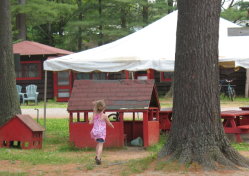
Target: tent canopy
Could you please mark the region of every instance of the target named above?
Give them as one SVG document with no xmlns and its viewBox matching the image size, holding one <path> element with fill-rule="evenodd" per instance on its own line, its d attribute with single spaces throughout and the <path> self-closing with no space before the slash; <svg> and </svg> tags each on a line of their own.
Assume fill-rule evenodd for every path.
<svg viewBox="0 0 249 176">
<path fill-rule="evenodd" d="M 175 48 L 176 42 L 177 11 L 175 11 L 142 29 L 125 37 L 108 44 L 102 46 L 76 53 L 54 59 L 48 60 L 44 62 L 44 70 L 53 71 L 57 71 L 72 70 L 80 72 L 89 72 L 98 70 L 104 72 L 116 72 L 124 70 L 133 71 L 152 69 L 159 71 L 174 71 Z M 249 48 L 248 42 L 249 38 L 248 36 L 229 37 L 227 34 L 230 27 L 240 27 L 237 25 L 221 18 L 220 17 L 219 40 L 219 62 L 233 62 L 235 66 L 241 66 L 249 69 L 249 55 L 247 52 Z"/>
</svg>

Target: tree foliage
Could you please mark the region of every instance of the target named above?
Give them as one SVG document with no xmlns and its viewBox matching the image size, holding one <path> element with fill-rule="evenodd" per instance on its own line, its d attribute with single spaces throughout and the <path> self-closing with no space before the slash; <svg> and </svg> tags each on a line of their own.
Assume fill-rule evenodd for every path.
<svg viewBox="0 0 249 176">
<path fill-rule="evenodd" d="M 167 14 L 168 9 L 172 9 L 174 7 L 168 7 L 167 1 L 161 0 L 156 0 L 152 2 L 145 0 L 84 0 L 28 0 L 24 6 L 17 3 L 17 0 L 11 0 L 12 6 L 12 21 L 14 41 L 18 40 L 17 36 L 18 32 L 16 26 L 16 16 L 18 13 L 22 13 L 26 14 L 27 40 L 32 40 L 46 44 L 74 51 L 84 50 L 90 48 L 113 41 L 129 34 L 143 27 Z"/>
<path fill-rule="evenodd" d="M 222 17 L 228 20 L 243 26 L 249 26 L 249 2 L 241 0 L 239 1 L 230 1 L 230 6 L 229 4 L 228 8 L 224 9 L 223 10 L 221 14 Z"/>
</svg>

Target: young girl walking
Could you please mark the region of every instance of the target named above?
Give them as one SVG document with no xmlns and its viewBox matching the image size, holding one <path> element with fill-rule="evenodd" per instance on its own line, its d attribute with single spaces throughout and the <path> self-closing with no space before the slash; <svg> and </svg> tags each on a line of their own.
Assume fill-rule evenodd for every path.
<svg viewBox="0 0 249 176">
<path fill-rule="evenodd" d="M 94 102 L 93 114 L 93 118 L 88 122 L 91 124 L 93 124 L 93 127 L 90 133 L 92 138 L 97 142 L 96 149 L 96 155 L 95 160 L 97 165 L 100 165 L 101 163 L 101 157 L 103 149 L 103 145 L 105 141 L 106 135 L 106 125 L 107 123 L 110 127 L 114 128 L 113 124 L 109 121 L 108 117 L 105 113 L 104 115 L 104 111 L 106 107 L 104 100 L 99 100 Z"/>
</svg>

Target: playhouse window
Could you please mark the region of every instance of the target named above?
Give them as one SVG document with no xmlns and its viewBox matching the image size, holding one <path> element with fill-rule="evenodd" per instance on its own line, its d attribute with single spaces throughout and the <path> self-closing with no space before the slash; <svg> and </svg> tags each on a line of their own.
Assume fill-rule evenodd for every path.
<svg viewBox="0 0 249 176">
<path fill-rule="evenodd" d="M 24 61 L 20 63 L 20 67 L 17 71 L 16 69 L 16 79 L 19 80 L 36 80 L 41 79 L 42 72 L 41 69 L 41 62 L 39 61 Z"/>
<path fill-rule="evenodd" d="M 160 78 L 161 82 L 169 82 L 173 81 L 173 77 L 174 73 L 172 72 L 161 72 L 160 74 Z"/>
</svg>

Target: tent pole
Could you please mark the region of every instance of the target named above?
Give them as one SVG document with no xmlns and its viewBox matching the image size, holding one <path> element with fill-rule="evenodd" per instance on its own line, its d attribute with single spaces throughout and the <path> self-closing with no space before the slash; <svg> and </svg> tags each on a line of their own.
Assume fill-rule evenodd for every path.
<svg viewBox="0 0 249 176">
<path fill-rule="evenodd" d="M 45 72 L 44 88 L 44 127 L 46 131 L 46 107 L 47 93 L 47 69 Z"/>
<path fill-rule="evenodd" d="M 246 77 L 245 90 L 245 95 L 246 99 L 248 97 L 249 89 L 248 91 L 249 87 L 249 69 L 246 69 Z"/>
<path fill-rule="evenodd" d="M 132 80 L 134 80 L 134 72 L 132 70 L 131 74 L 132 72 Z"/>
</svg>

